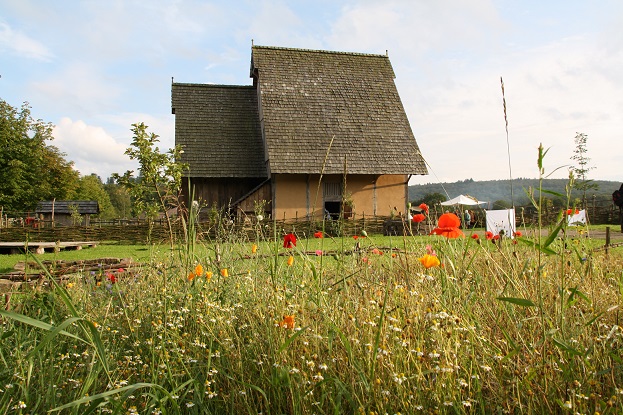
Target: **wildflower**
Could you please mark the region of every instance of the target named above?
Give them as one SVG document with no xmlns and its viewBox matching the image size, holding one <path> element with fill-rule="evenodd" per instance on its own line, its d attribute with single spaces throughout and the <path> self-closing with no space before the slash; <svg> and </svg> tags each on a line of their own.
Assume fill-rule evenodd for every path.
<svg viewBox="0 0 623 415">
<path fill-rule="evenodd" d="M 200 276 L 202 276 L 204 272 L 204 270 L 201 264 L 197 264 L 194 270 L 194 274 L 199 277 Z"/>
<path fill-rule="evenodd" d="M 461 236 L 464 236 L 463 232 L 459 229 L 460 223 L 460 219 L 455 214 L 451 213 L 445 213 L 439 218 L 438 225 L 431 233 L 432 234 L 441 235 L 447 238 L 457 238 Z"/>
<path fill-rule="evenodd" d="M 228 271 L 228 269 L 226 268 L 222 268 L 220 272 L 222 277 L 226 277 L 225 278 L 229 276 Z"/>
<path fill-rule="evenodd" d="M 263 219 L 263 215 L 259 214 L 261 215 L 257 215 L 256 218 L 258 222 L 261 222 Z"/>
<path fill-rule="evenodd" d="M 284 240 L 283 247 L 286 248 L 292 248 L 296 246 L 296 242 L 297 240 L 296 236 L 292 233 L 289 233 L 284 236 Z"/>
<path fill-rule="evenodd" d="M 427 254 L 432 255 L 436 255 L 436 253 L 432 247 L 431 245 L 426 245 L 425 249 L 426 249 Z"/>
<path fill-rule="evenodd" d="M 426 254 L 422 257 L 418 259 L 426 269 L 433 267 L 436 267 L 440 265 L 440 261 L 437 256 L 433 255 Z"/>
<path fill-rule="evenodd" d="M 289 256 L 287 261 L 287 265 L 290 266 L 292 266 L 294 262 L 294 258 L 293 256 Z"/>
<path fill-rule="evenodd" d="M 256 253 L 258 248 L 257 244 L 253 244 L 251 250 L 251 251 L 254 255 Z"/>
<path fill-rule="evenodd" d="M 522 232 L 521 231 L 517 231 L 512 234 L 516 237 L 520 237 L 522 236 Z"/>
<path fill-rule="evenodd" d="M 419 208 L 427 214 L 429 213 L 429 208 L 427 204 L 423 203 L 419 205 Z"/>
<path fill-rule="evenodd" d="M 383 252 L 376 248 L 375 248 L 370 251 L 374 254 L 381 255 L 383 255 Z"/>
<path fill-rule="evenodd" d="M 75 284 L 73 283 L 67 283 L 66 288 L 69 289 L 73 288 Z"/>
<path fill-rule="evenodd" d="M 471 238 L 475 240 L 479 238 L 478 234 L 475 233 L 471 235 Z"/>
<path fill-rule="evenodd" d="M 316 250 L 315 252 L 316 256 L 322 256 L 323 254 L 322 250 Z"/>
<path fill-rule="evenodd" d="M 486 231 L 485 235 L 487 240 L 489 240 L 493 239 L 493 235 L 494 236 L 492 232 L 490 231 Z"/>
<path fill-rule="evenodd" d="M 205 274 L 206 281 L 209 282 L 210 282 L 211 279 L 213 274 L 211 271 L 207 271 Z"/>
<path fill-rule="evenodd" d="M 318 231 L 314 233 L 314 238 L 323 238 L 323 233 L 322 231 Z"/>
<path fill-rule="evenodd" d="M 352 238 L 356 240 L 360 237 L 357 235 L 353 235 Z"/>
<path fill-rule="evenodd" d="M 19 401 L 17 407 L 21 409 L 23 409 L 27 407 L 27 406 L 24 401 Z"/>
<path fill-rule="evenodd" d="M 496 241 L 500 239 L 500 235 L 498 234 L 497 234 L 493 236 L 493 240 Z"/>
<path fill-rule="evenodd" d="M 279 324 L 280 327 L 283 327 L 289 329 L 294 329 L 295 324 L 294 315 L 285 315 L 283 319 Z"/>
<path fill-rule="evenodd" d="M 117 280 L 115 275 L 113 273 L 109 273 L 106 275 L 108 280 L 113 284 L 115 284 Z"/>
<path fill-rule="evenodd" d="M 122 273 L 126 271 L 122 268 L 118 268 L 117 271 L 117 273 Z"/>
<path fill-rule="evenodd" d="M 418 214 L 413 215 L 412 220 L 412 222 L 417 223 L 424 221 L 426 218 L 427 217 L 423 214 L 420 213 Z"/>
</svg>

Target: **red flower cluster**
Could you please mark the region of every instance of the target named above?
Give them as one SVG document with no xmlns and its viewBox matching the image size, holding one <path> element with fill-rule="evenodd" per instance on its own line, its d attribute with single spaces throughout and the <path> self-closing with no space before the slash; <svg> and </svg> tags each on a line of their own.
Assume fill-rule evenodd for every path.
<svg viewBox="0 0 623 415">
<path fill-rule="evenodd" d="M 426 213 L 424 214 L 428 214 L 429 212 L 429 208 L 427 204 L 423 203 L 419 205 L 420 210 L 424 212 Z"/>
<path fill-rule="evenodd" d="M 284 236 L 284 240 L 283 247 L 286 248 L 291 248 L 296 247 L 297 238 L 296 237 L 293 233 L 289 233 Z"/>
<path fill-rule="evenodd" d="M 570 216 L 575 214 L 579 214 L 579 210 L 577 209 L 575 209 L 575 211 L 572 209 L 568 209 L 567 208 L 566 215 Z"/>
<path fill-rule="evenodd" d="M 420 213 L 418 214 L 413 215 L 412 220 L 412 222 L 417 223 L 424 221 L 426 218 L 427 217 L 423 214 Z"/>
</svg>

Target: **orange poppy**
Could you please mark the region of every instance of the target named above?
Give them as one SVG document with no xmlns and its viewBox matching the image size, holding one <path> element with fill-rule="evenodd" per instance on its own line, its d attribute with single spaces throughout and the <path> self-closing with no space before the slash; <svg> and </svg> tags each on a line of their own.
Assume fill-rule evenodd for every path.
<svg viewBox="0 0 623 415">
<path fill-rule="evenodd" d="M 226 278 L 227 277 L 229 276 L 228 271 L 228 269 L 226 268 L 222 268 L 220 272 L 222 276 Z"/>
<path fill-rule="evenodd" d="M 285 315 L 283 319 L 279 324 L 280 327 L 283 327 L 289 329 L 294 329 L 295 323 L 294 315 Z"/>
<path fill-rule="evenodd" d="M 288 266 L 292 266 L 294 261 L 294 257 L 293 256 L 289 256 L 288 261 L 287 259 L 287 264 Z"/>
<path fill-rule="evenodd" d="M 459 218 L 455 214 L 451 213 L 444 213 L 439 219 L 437 228 L 433 229 L 432 234 L 440 235 L 444 236 L 448 238 L 457 238 L 465 235 L 463 233 L 459 228 L 461 222 Z"/>
<path fill-rule="evenodd" d="M 251 250 L 254 255 L 257 252 L 258 246 L 255 244 L 253 244 Z"/>
<path fill-rule="evenodd" d="M 429 213 L 429 208 L 427 204 L 423 203 L 419 205 L 419 208 L 427 214 Z"/>
<path fill-rule="evenodd" d="M 433 255 L 426 254 L 422 257 L 418 259 L 426 269 L 433 267 L 436 267 L 440 265 L 440 261 L 437 256 Z"/>
</svg>

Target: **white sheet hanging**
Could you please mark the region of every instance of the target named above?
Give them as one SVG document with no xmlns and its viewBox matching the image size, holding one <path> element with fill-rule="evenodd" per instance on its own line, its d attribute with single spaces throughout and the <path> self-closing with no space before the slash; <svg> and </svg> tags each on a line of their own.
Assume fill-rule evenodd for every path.
<svg viewBox="0 0 623 415">
<path fill-rule="evenodd" d="M 568 226 L 577 226 L 586 225 L 586 210 L 582 210 L 577 213 L 572 215 L 568 215 Z"/>
<path fill-rule="evenodd" d="M 515 218 L 515 209 L 505 209 L 503 210 L 491 210 L 485 211 L 486 215 L 486 229 L 495 235 L 499 235 L 503 231 L 503 236 L 513 238 L 516 229 Z"/>
</svg>

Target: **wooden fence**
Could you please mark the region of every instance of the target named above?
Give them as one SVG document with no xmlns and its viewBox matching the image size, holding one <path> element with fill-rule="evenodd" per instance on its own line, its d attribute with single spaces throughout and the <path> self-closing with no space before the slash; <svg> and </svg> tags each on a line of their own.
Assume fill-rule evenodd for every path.
<svg viewBox="0 0 623 415">
<path fill-rule="evenodd" d="M 345 220 L 311 221 L 303 219 L 291 220 L 266 221 L 258 223 L 244 222 L 233 222 L 228 219 L 201 222 L 195 227 L 198 240 L 238 240 L 251 241 L 259 239 L 271 239 L 276 236 L 279 240 L 284 233 L 293 232 L 300 237 L 312 237 L 315 232 L 323 229 L 327 235 L 360 235 L 362 231 L 372 234 L 398 235 L 409 234 L 428 234 L 434 226 L 438 213 L 431 212 L 431 217 L 428 221 L 416 224 L 406 222 L 399 218 L 377 217 L 363 217 Z M 45 242 L 66 241 L 116 241 L 126 243 L 167 243 L 170 239 L 170 231 L 164 220 L 148 223 L 144 221 L 101 221 L 93 220 L 90 226 L 53 226 L 44 223 L 35 228 L 31 226 L 13 226 L 0 228 L 0 242 L 29 241 Z M 589 223 L 620 225 L 620 209 L 588 208 Z M 532 226 L 537 223 L 537 216 L 532 207 L 520 207 L 515 210 L 517 227 Z M 184 240 L 187 233 L 179 220 L 173 223 L 173 236 L 176 241 Z M 548 225 L 557 219 L 560 210 L 553 209 L 543 215 L 543 226 Z M 476 211 L 479 221 L 476 226 L 484 227 L 484 211 Z"/>
</svg>

